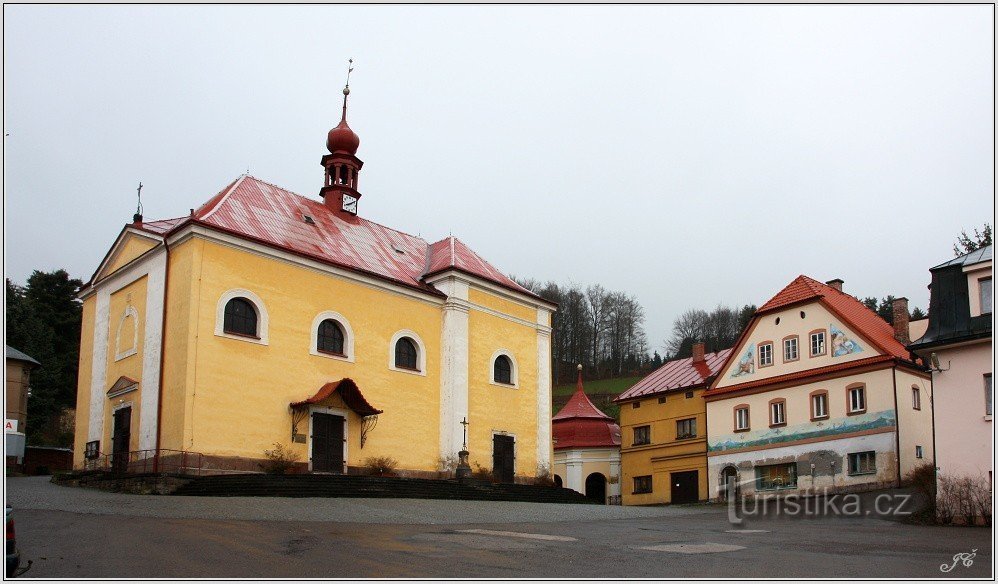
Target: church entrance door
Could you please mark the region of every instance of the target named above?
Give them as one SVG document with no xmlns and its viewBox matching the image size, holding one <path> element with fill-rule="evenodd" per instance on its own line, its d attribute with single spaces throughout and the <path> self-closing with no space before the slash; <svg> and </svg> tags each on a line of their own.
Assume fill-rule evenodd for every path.
<svg viewBox="0 0 998 584">
<path fill-rule="evenodd" d="M 116 473 L 125 473 L 128 469 L 128 464 L 130 437 L 131 406 L 115 410 L 113 417 L 112 456 L 112 471 Z"/>
<path fill-rule="evenodd" d="M 329 414 L 316 413 L 312 415 L 311 454 L 312 472 L 342 473 L 344 464 L 345 432 L 345 419 L 341 416 Z"/>
<path fill-rule="evenodd" d="M 514 448 L 515 442 L 513 436 L 495 434 L 493 437 L 493 474 L 500 482 L 511 483 L 514 481 Z"/>
</svg>

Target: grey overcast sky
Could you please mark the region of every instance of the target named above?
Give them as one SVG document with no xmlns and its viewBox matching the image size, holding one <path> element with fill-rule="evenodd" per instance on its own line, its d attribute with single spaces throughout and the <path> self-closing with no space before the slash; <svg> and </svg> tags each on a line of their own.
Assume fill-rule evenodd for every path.
<svg viewBox="0 0 998 584">
<path fill-rule="evenodd" d="M 660 348 L 676 316 L 687 308 L 764 302 L 798 274 L 845 280 L 845 291 L 861 296 L 905 295 L 918 307 L 927 308 L 929 268 L 950 258 L 957 233 L 994 220 L 994 35 L 992 6 L 4 6 L 4 129 L 5 273 L 20 283 L 34 270 L 63 268 L 86 281 L 134 210 L 136 185 L 142 181 L 146 219 L 180 217 L 244 172 L 313 198 L 321 185 L 325 134 L 338 120 L 347 57 L 355 58 L 349 121 L 361 138 L 361 216 L 433 241 L 453 233 L 506 273 L 565 283 L 597 284 L 634 294 L 646 309 L 649 344 Z"/>
</svg>

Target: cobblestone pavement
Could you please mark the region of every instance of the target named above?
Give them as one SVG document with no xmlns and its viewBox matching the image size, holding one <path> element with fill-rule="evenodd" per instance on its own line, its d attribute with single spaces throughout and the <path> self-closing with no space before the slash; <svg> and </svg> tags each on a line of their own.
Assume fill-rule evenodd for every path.
<svg viewBox="0 0 998 584">
<path fill-rule="evenodd" d="M 412 499 L 352 498 L 315 498 L 299 499 L 260 497 L 183 497 L 125 494 L 62 486 L 51 483 L 48 477 L 7 478 L 7 499 L 15 509 L 49 510 L 102 515 L 122 515 L 143 517 L 289 521 L 328 521 L 358 523 L 427 524 L 501 523 L 600 520 L 673 516 L 707 513 L 724 513 L 719 507 L 709 505 L 684 507 L 638 507 Z"/>
</svg>

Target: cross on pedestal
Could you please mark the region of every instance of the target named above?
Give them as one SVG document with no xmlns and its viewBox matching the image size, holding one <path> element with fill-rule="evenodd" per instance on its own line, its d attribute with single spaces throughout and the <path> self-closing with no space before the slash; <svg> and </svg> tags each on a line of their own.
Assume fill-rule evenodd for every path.
<svg viewBox="0 0 998 584">
<path fill-rule="evenodd" d="M 467 427 L 469 423 L 467 421 L 465 416 L 461 423 L 463 427 L 463 450 L 467 450 Z"/>
</svg>

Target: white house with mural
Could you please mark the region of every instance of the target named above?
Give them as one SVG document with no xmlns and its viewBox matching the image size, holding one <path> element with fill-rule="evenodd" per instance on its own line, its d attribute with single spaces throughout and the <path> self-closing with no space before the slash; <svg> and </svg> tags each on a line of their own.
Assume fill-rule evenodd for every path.
<svg viewBox="0 0 998 584">
<path fill-rule="evenodd" d="M 894 328 L 855 298 L 843 292 L 841 279 L 823 283 L 801 275 L 759 308 L 746 327 L 716 379 L 706 393 L 710 498 L 722 497 L 729 478 L 746 494 L 765 491 L 778 492 L 856 491 L 895 486 L 908 471 L 933 459 L 930 374 L 913 360 L 905 346 L 908 329 L 907 299 L 896 301 Z"/>
</svg>

